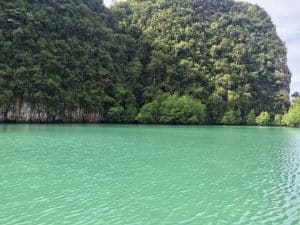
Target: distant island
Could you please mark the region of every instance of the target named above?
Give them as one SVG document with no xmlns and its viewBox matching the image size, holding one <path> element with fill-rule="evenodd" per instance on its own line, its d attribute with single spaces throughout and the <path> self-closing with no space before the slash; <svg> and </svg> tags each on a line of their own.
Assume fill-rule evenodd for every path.
<svg viewBox="0 0 300 225">
<path fill-rule="evenodd" d="M 106 8 L 101 0 L 38 1 L 16 0 L 16 1 L 0 1 L 0 122 L 29 122 L 48 123 L 53 122 L 126 123 L 175 124 L 272 125 L 300 126 L 300 104 L 299 95 L 294 97 L 294 103 L 289 102 L 291 74 L 287 65 L 286 47 L 277 34 L 271 19 L 264 10 L 255 5 L 229 0 L 129 0 L 115 4 L 110 8 Z"/>
</svg>

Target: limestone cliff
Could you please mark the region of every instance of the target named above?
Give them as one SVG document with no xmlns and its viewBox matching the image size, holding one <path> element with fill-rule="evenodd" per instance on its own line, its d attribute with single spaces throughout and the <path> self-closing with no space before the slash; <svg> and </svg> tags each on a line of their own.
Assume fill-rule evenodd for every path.
<svg viewBox="0 0 300 225">
<path fill-rule="evenodd" d="M 101 114 L 94 112 L 89 112 L 86 110 L 80 108 L 72 110 L 62 110 L 55 112 L 55 116 L 50 115 L 43 107 L 33 106 L 27 103 L 18 103 L 10 109 L 0 108 L 0 122 L 21 122 L 44 123 L 62 122 L 67 123 L 83 123 L 87 122 L 92 123 L 97 123 L 101 121 Z"/>
</svg>

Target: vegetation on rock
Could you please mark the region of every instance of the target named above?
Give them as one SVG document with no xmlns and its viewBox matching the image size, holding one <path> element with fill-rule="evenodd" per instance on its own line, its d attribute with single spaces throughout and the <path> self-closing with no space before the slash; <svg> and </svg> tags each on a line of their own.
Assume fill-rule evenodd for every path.
<svg viewBox="0 0 300 225">
<path fill-rule="evenodd" d="M 270 124 L 270 114 L 267 112 L 261 112 L 259 116 L 256 117 L 256 124 L 262 126 L 266 126 Z"/>
<path fill-rule="evenodd" d="M 275 115 L 275 116 L 273 124 L 275 126 L 282 126 L 283 125 L 282 122 L 282 115 L 279 114 Z"/>
<path fill-rule="evenodd" d="M 285 114 L 282 119 L 282 123 L 288 126 L 296 127 L 300 127 L 300 97 L 298 97 L 293 100 L 293 104 L 290 108 L 288 112 L 288 113 Z"/>
<path fill-rule="evenodd" d="M 178 94 L 170 95 L 166 95 L 160 96 L 150 103 L 144 105 L 139 113 L 136 118 L 137 121 L 143 123 L 150 123 L 173 124 L 204 124 L 206 117 L 205 110 L 205 106 L 199 101 L 189 96 L 181 96 L 181 98 Z"/>
<path fill-rule="evenodd" d="M 250 125 L 256 125 L 256 117 L 254 109 L 252 109 L 249 113 L 247 117 L 247 124 Z"/>
<path fill-rule="evenodd" d="M 42 1 L 15 0 L 0 2 L 0 112 L 4 121 L 9 113 L 15 113 L 18 104 L 25 103 L 38 112 L 44 112 L 51 122 L 72 116 L 66 112 L 80 110 L 79 116 L 97 113 L 101 122 L 133 123 L 200 124 L 204 123 L 232 125 L 239 124 L 254 124 L 255 120 L 264 125 L 265 121 L 255 117 L 263 112 L 268 112 L 268 123 L 278 115 L 283 115 L 288 109 L 290 103 L 289 98 L 290 73 L 286 61 L 286 48 L 276 33 L 275 28 L 266 12 L 257 6 L 230 0 L 130 0 L 116 4 L 110 9 L 106 8 L 101 0 L 74 0 L 62 1 L 54 0 Z M 296 124 L 290 122 L 285 115 L 284 120 L 286 124 Z M 296 106 L 291 107 L 293 113 Z"/>
</svg>

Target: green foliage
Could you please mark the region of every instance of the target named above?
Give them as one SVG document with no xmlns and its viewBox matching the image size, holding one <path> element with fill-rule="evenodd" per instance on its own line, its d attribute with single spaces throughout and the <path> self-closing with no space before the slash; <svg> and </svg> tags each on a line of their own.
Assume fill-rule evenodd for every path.
<svg viewBox="0 0 300 225">
<path fill-rule="evenodd" d="M 116 106 L 118 107 L 111 107 L 108 111 L 107 116 L 108 121 L 113 121 L 120 122 L 122 117 L 124 113 L 124 107 L 120 106 Z"/>
<path fill-rule="evenodd" d="M 277 35 L 270 18 L 265 11 L 257 6 L 228 0 L 213 1 L 209 0 L 193 0 L 189 1 L 175 0 L 149 1 L 130 0 L 117 4 L 112 9 L 113 13 L 118 13 L 119 25 L 124 30 L 138 29 L 140 35 L 136 36 L 139 41 L 139 51 L 143 68 L 141 78 L 141 95 L 149 97 L 143 104 L 150 102 L 158 91 L 191 95 L 207 106 L 208 122 L 213 123 L 221 123 L 224 116 L 224 109 L 233 109 L 240 112 L 241 121 L 247 121 L 248 112 L 253 108 L 256 112 L 267 111 L 273 115 L 285 112 L 289 105 L 289 92 L 290 74 L 286 61 L 286 48 Z M 125 12 L 120 17 L 120 12 Z"/>
<path fill-rule="evenodd" d="M 230 0 L 129 0 L 115 4 L 112 8 L 107 9 L 100 0 L 38 1 L 14 0 L 16 1 L 0 1 L 0 113 L 14 110 L 17 103 L 27 103 L 33 108 L 43 109 L 54 120 L 69 111 L 82 111 L 86 115 L 93 113 L 101 116 L 100 121 L 127 123 L 138 121 L 144 123 L 171 123 L 198 124 L 207 122 L 214 124 L 254 124 L 255 112 L 268 111 L 272 116 L 286 112 L 289 105 L 289 92 L 290 74 L 286 61 L 286 48 L 278 36 L 270 18 L 265 11 L 257 6 Z"/>
<path fill-rule="evenodd" d="M 226 112 L 222 119 L 221 123 L 224 125 L 237 125 L 241 123 L 241 115 L 240 111 L 228 110 L 230 111 Z"/>
<path fill-rule="evenodd" d="M 6 110 L 13 110 L 17 102 L 26 102 L 33 108 L 44 108 L 49 117 L 56 118 L 67 111 L 78 110 L 82 111 L 86 114 L 95 113 L 102 115 L 101 120 L 116 122 L 123 122 L 134 121 L 137 110 L 134 93 L 142 68 L 141 64 L 137 55 L 136 40 L 126 34 L 117 33 L 115 29 L 116 24 L 110 11 L 104 6 L 102 1 L 94 0 L 80 0 L 60 1 L 56 0 L 42 1 L 32 1 L 19 0 L 15 1 L 1 1 L 0 6 L 0 107 Z"/>
<path fill-rule="evenodd" d="M 142 107 L 140 113 L 136 116 L 136 120 L 141 123 L 157 123 L 158 121 L 159 106 L 157 103 L 157 101 L 154 101 L 154 102 L 146 104 Z"/>
<path fill-rule="evenodd" d="M 275 116 L 273 124 L 275 126 L 282 126 L 282 117 L 284 117 L 280 114 L 279 114 L 275 115 Z"/>
<path fill-rule="evenodd" d="M 256 117 L 256 124 L 261 126 L 265 126 L 269 125 L 270 121 L 270 114 L 267 112 L 261 112 L 261 114 L 260 115 Z"/>
<path fill-rule="evenodd" d="M 152 123 L 173 124 L 201 124 L 205 122 L 206 118 L 205 110 L 205 106 L 199 101 L 189 96 L 181 96 L 181 98 L 178 94 L 174 94 L 166 97 L 160 102 L 157 97 L 152 103 L 145 104 L 136 118 L 137 121 L 143 123 Z"/>
<path fill-rule="evenodd" d="M 161 122 L 159 123 L 172 124 L 201 124 L 205 122 L 206 117 L 205 110 L 205 106 L 201 104 L 201 102 L 189 96 L 182 96 L 180 97 L 176 94 L 175 94 L 168 97 L 162 102 L 160 112 L 161 116 L 159 121 Z"/>
<path fill-rule="evenodd" d="M 288 113 L 285 114 L 282 119 L 282 123 L 288 126 L 295 127 L 300 127 L 300 98 L 298 97 L 293 100 L 293 104 L 290 108 L 288 112 Z"/>
<path fill-rule="evenodd" d="M 247 124 L 250 125 L 256 125 L 256 115 L 254 109 L 252 109 L 249 113 L 247 117 Z"/>
</svg>

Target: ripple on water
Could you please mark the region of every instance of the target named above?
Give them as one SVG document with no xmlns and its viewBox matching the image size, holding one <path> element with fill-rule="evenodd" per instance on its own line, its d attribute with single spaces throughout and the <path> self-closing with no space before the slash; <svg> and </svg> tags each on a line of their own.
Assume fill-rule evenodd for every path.
<svg viewBox="0 0 300 225">
<path fill-rule="evenodd" d="M 286 129 L 231 128 L 217 127 L 183 127 L 121 126 L 29 126 L 24 130 L 21 125 L 12 130 L 0 131 L 0 193 L 1 197 L 0 208 L 0 224 L 197 224 L 300 224 L 300 169 L 300 134 L 298 130 Z"/>
</svg>

